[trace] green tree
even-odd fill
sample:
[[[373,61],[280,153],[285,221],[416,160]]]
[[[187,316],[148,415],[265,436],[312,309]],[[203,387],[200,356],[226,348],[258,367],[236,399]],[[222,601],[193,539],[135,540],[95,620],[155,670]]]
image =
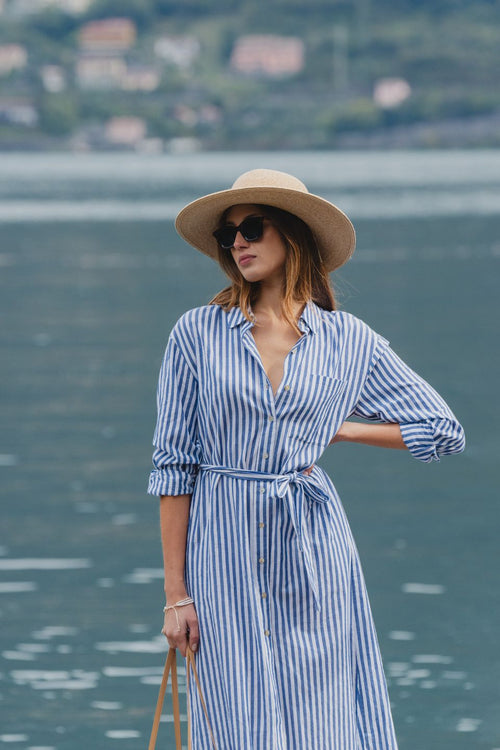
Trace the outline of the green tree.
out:
[[[69,94],[47,94],[43,96],[40,105],[40,126],[42,131],[50,135],[59,136],[71,134],[78,122],[78,108],[74,97]]]

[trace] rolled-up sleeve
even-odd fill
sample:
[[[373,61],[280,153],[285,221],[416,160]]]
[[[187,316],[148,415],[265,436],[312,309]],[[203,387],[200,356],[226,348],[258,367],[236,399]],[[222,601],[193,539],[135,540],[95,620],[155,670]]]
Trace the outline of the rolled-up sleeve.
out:
[[[386,340],[380,337],[373,365],[364,383],[360,397],[352,414],[369,420],[381,422],[399,423],[403,441],[413,456],[423,462],[440,461],[440,456],[462,452],[465,445],[464,430],[449,407],[440,395],[420,376],[409,367],[391,348]]]
[[[157,421],[153,441],[155,449],[153,456],[153,469],[149,477],[148,493],[154,495],[179,495],[192,493],[200,461],[200,447],[198,439],[197,411],[198,385],[195,373],[172,335],[168,342],[159,377],[157,395]]]

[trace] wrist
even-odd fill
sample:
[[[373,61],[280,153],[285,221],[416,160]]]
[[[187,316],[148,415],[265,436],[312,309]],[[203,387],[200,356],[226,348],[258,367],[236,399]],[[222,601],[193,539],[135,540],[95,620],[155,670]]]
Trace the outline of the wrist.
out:
[[[342,435],[341,440],[349,442],[356,442],[360,439],[363,426],[362,424],[355,422],[345,422],[342,426]]]
[[[177,588],[165,588],[166,604],[169,605],[174,604],[178,601],[185,599],[188,595],[185,587]]]

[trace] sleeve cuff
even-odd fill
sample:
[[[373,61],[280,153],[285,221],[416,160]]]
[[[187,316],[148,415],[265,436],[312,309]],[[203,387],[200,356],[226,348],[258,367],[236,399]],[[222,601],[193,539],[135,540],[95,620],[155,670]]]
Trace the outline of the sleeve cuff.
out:
[[[399,424],[403,440],[413,457],[424,462],[441,461],[437,453],[434,438],[434,431],[433,426],[429,423],[424,421],[422,422],[416,422]]]
[[[197,476],[197,466],[191,469],[171,466],[163,469],[156,469],[151,472],[149,479],[148,490],[148,494],[160,496],[167,495],[174,496],[188,494],[192,494]]]

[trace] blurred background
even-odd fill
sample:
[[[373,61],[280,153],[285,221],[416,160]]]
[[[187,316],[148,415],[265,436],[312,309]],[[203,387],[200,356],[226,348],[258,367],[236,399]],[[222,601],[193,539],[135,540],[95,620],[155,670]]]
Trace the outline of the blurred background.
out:
[[[500,145],[500,90],[498,83],[500,6],[497,0],[286,0],[271,0],[263,5],[253,0],[0,0],[0,148],[123,149],[153,150],[314,148],[496,146]]]
[[[443,395],[466,429],[466,452],[429,465],[400,452],[346,444],[331,445],[319,461],[339,489],[359,548],[379,636],[401,750],[500,750],[498,535],[498,266],[500,255],[499,2],[333,0],[270,0],[266,5],[242,0],[0,0],[0,365],[2,524],[0,542],[0,744],[26,750],[134,750],[148,741],[166,648],[160,632],[164,601],[157,499],[146,495],[154,429],[156,380],[168,333],[183,311],[205,303],[226,283],[216,264],[181,241],[172,224],[178,209],[197,196],[228,187],[240,173],[258,165],[288,171],[349,213],[359,241],[352,260],[332,276],[339,306],[357,315],[391,341],[393,349]],[[168,695],[159,746],[174,748]]]

